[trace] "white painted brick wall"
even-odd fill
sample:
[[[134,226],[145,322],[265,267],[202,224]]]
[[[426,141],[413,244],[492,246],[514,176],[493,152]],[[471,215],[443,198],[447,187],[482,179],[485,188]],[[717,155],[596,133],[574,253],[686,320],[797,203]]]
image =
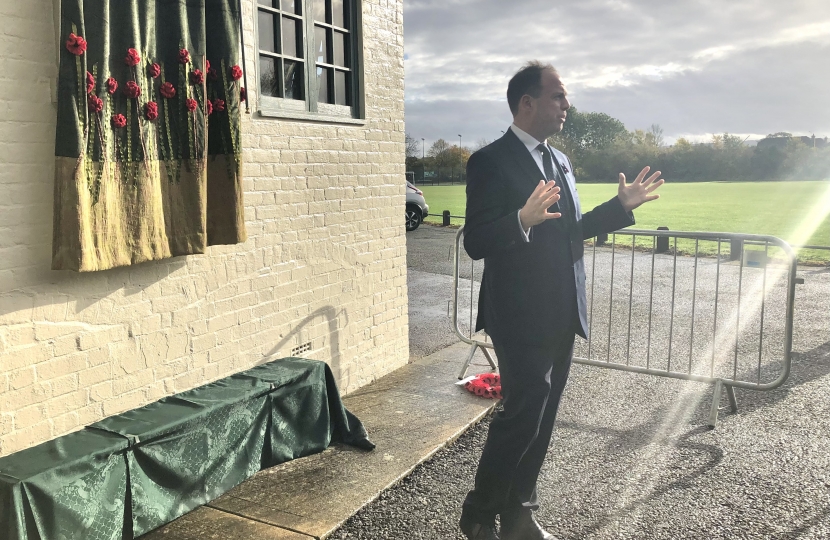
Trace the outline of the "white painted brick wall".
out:
[[[264,118],[254,113],[243,118],[246,222],[250,239],[243,245],[211,247],[206,255],[183,257],[97,273],[81,274],[50,271],[54,159],[55,110],[51,89],[57,72],[52,0],[1,3],[0,12],[5,21],[0,42],[0,336],[0,457],[80,428],[92,422],[252,367],[265,360],[289,355],[291,348],[310,341],[313,349],[304,356],[329,362],[344,392],[351,391],[407,363],[408,335],[405,234],[403,226],[404,186],[403,15],[402,0],[363,0],[367,120],[365,126],[339,126]],[[251,102],[255,104],[254,0],[243,0]]]

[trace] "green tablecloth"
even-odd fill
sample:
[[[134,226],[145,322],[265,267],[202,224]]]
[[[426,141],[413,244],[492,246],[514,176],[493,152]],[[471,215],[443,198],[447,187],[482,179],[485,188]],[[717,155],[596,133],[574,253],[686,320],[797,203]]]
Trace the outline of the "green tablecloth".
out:
[[[142,535],[221,495],[263,468],[324,450],[333,440],[367,449],[374,448],[359,420],[344,408],[331,372],[324,362],[290,358],[272,362],[202,387],[166,398],[141,408],[102,420],[82,431],[0,459],[0,537],[12,539],[119,539]]]
[[[0,459],[0,537],[5,540],[48,539],[121,540],[125,514],[125,494],[127,490],[127,467],[124,455],[128,445],[125,439],[116,435],[85,430],[73,433]]]

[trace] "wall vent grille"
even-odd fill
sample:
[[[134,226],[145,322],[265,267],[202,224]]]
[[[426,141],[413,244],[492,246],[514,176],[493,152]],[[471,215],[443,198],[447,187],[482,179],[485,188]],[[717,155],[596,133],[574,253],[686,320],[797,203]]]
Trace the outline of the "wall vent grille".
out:
[[[292,348],[291,352],[291,356],[298,356],[302,354],[311,350],[311,341],[303,344],[296,347]]]

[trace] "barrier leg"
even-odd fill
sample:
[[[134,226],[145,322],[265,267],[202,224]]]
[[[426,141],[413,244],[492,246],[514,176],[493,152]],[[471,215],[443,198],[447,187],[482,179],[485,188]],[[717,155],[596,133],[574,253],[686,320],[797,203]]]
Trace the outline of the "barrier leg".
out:
[[[467,357],[460,373],[458,379],[460,380],[464,378],[468,370],[470,364],[478,346],[478,344],[472,344]]]
[[[491,354],[488,348],[482,347],[481,349],[484,354],[490,365],[492,370],[495,371],[497,370],[497,366],[491,355]]]
[[[727,394],[730,404],[731,409],[733,413],[737,413],[738,409],[738,406],[734,388],[730,385],[726,385]]]
[[[719,407],[723,384],[721,380],[716,380],[713,393],[713,398],[708,425],[714,429],[717,423]]]

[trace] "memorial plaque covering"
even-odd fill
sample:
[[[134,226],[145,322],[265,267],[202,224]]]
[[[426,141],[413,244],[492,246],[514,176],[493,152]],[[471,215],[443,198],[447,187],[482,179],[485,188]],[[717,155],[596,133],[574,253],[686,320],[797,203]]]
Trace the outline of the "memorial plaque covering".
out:
[[[241,86],[242,71],[237,62],[239,47],[239,14],[236,0],[63,0],[61,18],[52,269],[94,271],[181,255],[204,253],[208,245],[237,243],[246,241],[241,180],[240,133],[240,103],[246,93]]]

